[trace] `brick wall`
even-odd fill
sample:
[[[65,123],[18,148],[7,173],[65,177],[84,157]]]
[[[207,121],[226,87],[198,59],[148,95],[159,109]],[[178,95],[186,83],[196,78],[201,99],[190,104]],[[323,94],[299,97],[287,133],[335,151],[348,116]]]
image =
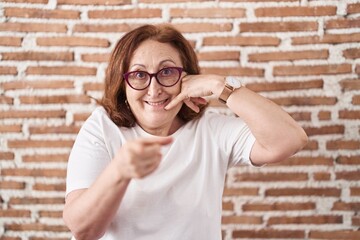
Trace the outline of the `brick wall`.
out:
[[[282,163],[261,168],[237,167],[229,171],[223,201],[223,239],[360,239],[360,59],[360,0],[199,0],[195,1],[175,0],[2,0],[0,4],[0,182],[0,240],[66,240],[71,236],[61,219],[64,197],[67,158],[79,128],[96,105],[93,98],[100,98],[107,58],[116,41],[127,31],[141,24],[171,22],[191,41],[199,57],[203,72],[241,76],[248,87],[271,99],[283,107],[304,127],[310,138],[308,146],[294,157]],[[218,108],[219,104],[214,101],[211,106]]]

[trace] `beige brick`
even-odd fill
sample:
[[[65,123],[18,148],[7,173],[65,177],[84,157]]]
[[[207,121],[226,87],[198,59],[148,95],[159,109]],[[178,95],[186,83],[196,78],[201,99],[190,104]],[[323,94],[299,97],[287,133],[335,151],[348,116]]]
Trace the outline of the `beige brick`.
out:
[[[30,111],[24,110],[11,110],[7,111],[0,111],[0,119],[9,118],[57,118],[65,118],[66,114],[67,113],[63,110],[34,110]]]
[[[25,89],[65,89],[74,88],[74,82],[70,80],[56,80],[52,81],[40,80],[37,80],[33,81],[19,81],[5,82],[1,84],[0,85],[4,90]]]
[[[24,104],[63,104],[78,103],[87,104],[85,103],[90,103],[90,99],[88,96],[84,95],[60,95],[58,96],[20,96],[19,98],[21,103]]]
[[[0,23],[0,31],[15,32],[50,32],[65,33],[67,30],[67,26],[64,24],[60,24],[32,23],[24,23],[9,22],[5,23]]]
[[[77,76],[92,75],[96,75],[97,68],[89,67],[69,66],[59,66],[47,67],[43,66],[41,67],[28,67],[26,71],[27,76],[28,75],[73,75]]]
[[[127,18],[160,18],[162,15],[162,10],[160,9],[126,9],[122,10],[93,10],[88,12],[89,19],[93,18],[98,19],[117,19],[122,18],[120,19]]]
[[[307,106],[326,105],[335,105],[337,101],[337,97],[326,97],[318,96],[314,96],[312,97],[284,97],[274,98],[271,100],[280,105],[287,106],[293,106],[297,105],[302,106],[302,105]]]
[[[222,219],[222,224],[250,224],[252,225],[261,224],[263,223],[262,218],[263,217],[249,216],[223,216]]]
[[[326,59],[330,56],[328,50],[323,49],[325,50],[314,50],[292,51],[270,52],[261,53],[257,53],[249,54],[249,61],[257,62],[276,61],[292,61],[296,60],[317,59]]]
[[[230,75],[233,76],[256,76],[260,77],[264,75],[264,71],[263,69],[251,68],[240,67],[228,68],[208,67],[203,67],[202,69],[202,73],[207,74],[216,74],[226,76]]]
[[[89,0],[85,1],[81,0],[57,0],[57,4],[62,5],[118,5],[131,4],[131,0]]]
[[[78,37],[41,37],[36,40],[37,45],[42,46],[61,46],[82,47],[105,47],[105,48],[110,46],[110,42],[106,39],[98,38]]]
[[[329,64],[327,65],[305,66],[278,66],[274,67],[273,72],[274,76],[289,76],[302,75],[300,76],[309,75],[319,75],[323,74],[328,75],[351,73],[352,71],[352,66],[349,64],[341,64],[339,65]]]
[[[3,60],[22,61],[29,61],[27,60],[36,61],[73,61],[74,59],[74,53],[70,52],[5,52],[3,53],[2,54]]]
[[[15,67],[6,67],[0,66],[0,75],[17,75],[18,71],[17,73],[17,68]]]
[[[8,143],[8,147],[11,148],[68,148],[73,146],[73,141],[71,140],[9,140]]]
[[[255,9],[255,13],[256,17],[281,17],[300,16],[331,16],[336,15],[336,10],[338,9],[334,6],[316,7],[302,7],[296,6],[298,7],[273,7],[259,8]]]
[[[339,44],[344,43],[359,42],[360,40],[360,33],[352,33],[350,34],[326,34],[322,37],[317,36],[299,37],[293,37],[292,40],[292,44],[296,45],[311,44]]]
[[[9,46],[20,47],[22,43],[22,38],[20,37],[0,37],[0,45],[3,46]]]
[[[137,25],[130,25],[125,23],[123,24],[76,24],[73,29],[74,32],[79,32],[83,33],[92,32],[107,32],[111,33],[114,32],[119,33],[124,32],[124,33],[129,31]]]
[[[231,31],[233,27],[232,24],[228,23],[214,24],[216,23],[175,23],[177,24],[173,24],[175,28],[184,33],[188,33],[207,32],[227,32]]]
[[[323,88],[324,83],[323,80],[319,79],[319,80],[300,81],[292,82],[271,82],[251,83],[250,83],[245,86],[253,91],[258,92],[280,91],[298,90],[303,89],[310,89],[314,88],[316,89],[321,88],[319,89]]]
[[[239,36],[237,37],[205,37],[203,41],[203,45],[206,46],[215,46],[219,45],[230,46],[278,46],[280,43],[280,39],[276,37],[245,37]]]

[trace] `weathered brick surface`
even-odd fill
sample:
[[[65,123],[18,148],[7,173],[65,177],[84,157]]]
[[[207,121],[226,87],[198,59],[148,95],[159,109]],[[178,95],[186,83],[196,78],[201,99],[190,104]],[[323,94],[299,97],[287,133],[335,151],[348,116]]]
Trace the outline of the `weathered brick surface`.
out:
[[[0,4],[1,13],[0,26],[0,240],[67,240],[72,236],[63,223],[61,210],[64,204],[65,179],[67,159],[77,133],[96,105],[93,99],[99,97],[104,86],[103,77],[111,51],[117,39],[129,30],[146,23],[171,23],[185,34],[197,54],[203,73],[229,75],[243,78],[247,87],[271,99],[282,107],[303,126],[309,137],[308,145],[298,154],[282,162],[258,168],[240,166],[229,170],[224,189],[222,227],[223,239],[360,239],[360,219],[358,213],[360,209],[360,23],[360,2],[356,0],[337,1],[317,0],[194,0],[50,0],[2,0]],[[216,100],[210,100],[210,106],[222,110],[224,106]]]

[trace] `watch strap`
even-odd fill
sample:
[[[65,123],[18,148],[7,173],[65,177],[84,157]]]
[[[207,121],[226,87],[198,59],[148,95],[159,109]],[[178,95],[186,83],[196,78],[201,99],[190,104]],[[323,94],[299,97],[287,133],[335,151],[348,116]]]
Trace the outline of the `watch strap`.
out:
[[[234,90],[234,88],[226,83],[225,84],[224,88],[223,90],[219,97],[219,101],[225,104],[226,104],[227,100],[231,94]]]

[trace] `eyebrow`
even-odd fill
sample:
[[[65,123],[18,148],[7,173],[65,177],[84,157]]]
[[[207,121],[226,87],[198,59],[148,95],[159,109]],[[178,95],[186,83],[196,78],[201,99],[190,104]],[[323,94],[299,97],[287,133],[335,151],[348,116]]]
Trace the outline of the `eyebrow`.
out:
[[[159,66],[165,63],[166,62],[171,62],[175,64],[176,66],[176,64],[173,60],[169,59],[164,59],[166,60],[162,60],[159,64]],[[138,64],[136,63],[132,65],[129,67],[131,68],[135,66],[138,66],[146,68],[146,66],[142,64]]]

